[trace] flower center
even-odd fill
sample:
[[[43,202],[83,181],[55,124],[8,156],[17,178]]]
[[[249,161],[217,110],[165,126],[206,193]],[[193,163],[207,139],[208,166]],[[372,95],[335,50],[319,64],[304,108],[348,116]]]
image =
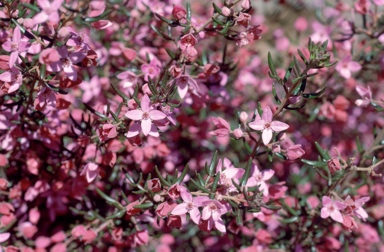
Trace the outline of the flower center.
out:
[[[194,207],[194,206],[192,202],[188,202],[190,203],[187,203],[187,207],[188,211],[192,210]]]
[[[11,50],[14,51],[18,51],[18,43],[14,42],[11,42]]]
[[[264,127],[267,129],[268,128],[270,128],[271,124],[269,123],[265,123]]]
[[[64,67],[68,67],[72,65],[72,62],[68,59],[70,58],[66,58],[61,60],[63,64]]]
[[[211,203],[209,206],[209,208],[212,212],[217,210],[217,206],[215,204]]]
[[[142,119],[146,120],[149,119],[149,113],[148,112],[144,112],[142,116]]]

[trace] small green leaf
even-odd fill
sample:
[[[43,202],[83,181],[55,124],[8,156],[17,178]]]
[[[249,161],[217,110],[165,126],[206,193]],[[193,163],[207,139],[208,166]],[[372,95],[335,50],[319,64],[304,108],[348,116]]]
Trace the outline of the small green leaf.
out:
[[[174,54],[169,48],[166,48],[166,50],[168,54],[171,58],[175,60],[176,58],[175,52]]]
[[[155,171],[158,177],[162,183],[162,184],[167,186],[171,186],[171,182],[170,184],[167,180],[165,180],[158,169],[158,168],[155,164]]]
[[[84,103],[83,103],[87,110],[88,110],[92,113],[103,119],[107,119],[107,117],[103,114],[95,110],[91,107],[88,105]]]
[[[113,88],[118,95],[123,99],[124,103],[126,103],[129,99],[129,97],[127,96],[119,90],[119,88],[113,83],[111,83],[112,88]]]
[[[225,25],[225,23],[214,17],[212,17],[212,20],[216,23],[220,25]]]
[[[215,13],[216,12],[220,14],[222,14],[222,10],[214,3],[212,3]]]
[[[182,173],[178,179],[177,178],[176,183],[180,184],[181,183],[182,183],[185,177],[188,172],[189,168],[189,164],[187,163],[185,167],[182,172]]]
[[[359,153],[363,153],[364,152],[364,148],[361,143],[358,135],[356,138],[356,143],[357,149]]]
[[[173,41],[174,41],[174,39],[165,34],[160,31],[152,24],[150,26],[153,31],[160,36],[166,40]]]
[[[273,82],[272,87],[272,93],[275,100],[278,105],[282,104],[281,103],[281,101],[276,92],[275,86]]]
[[[217,166],[218,161],[217,159],[218,151],[216,150],[213,156],[210,164],[207,171],[208,175],[213,176]]]
[[[270,70],[272,74],[272,76],[278,76],[275,68],[273,62],[272,57],[269,51],[268,54],[268,63]]]
[[[286,219],[284,219],[280,218],[279,221],[286,224],[292,223],[297,221],[298,219],[298,217],[296,216]]]
[[[238,226],[243,226],[242,210],[240,209],[238,209],[236,213],[236,222]]]
[[[329,160],[331,158],[327,151],[323,150],[319,143],[317,142],[315,142],[315,145],[318,151],[323,158],[325,160]]]
[[[215,175],[214,180],[212,186],[211,192],[212,191],[214,194],[216,191],[216,187],[217,189],[218,182],[220,178],[220,172],[219,172]]]
[[[250,175],[250,171],[252,166],[252,158],[249,158],[249,159],[245,167],[245,172],[241,179],[240,180],[240,186],[243,187],[245,186],[248,180]]]
[[[294,61],[292,61],[289,66],[284,76],[283,81],[284,84],[288,81],[292,72],[294,65]]]
[[[191,18],[191,6],[189,2],[187,2],[186,5],[187,17],[186,15],[187,20],[189,20],[190,22]]]
[[[166,18],[157,13],[155,13],[155,16],[161,20],[162,21],[170,25],[171,23],[172,25],[173,21]]]
[[[304,98],[309,99],[314,99],[320,97],[325,91],[327,86],[326,85],[319,91],[314,93],[304,94],[303,95]]]
[[[308,62],[302,51],[299,49],[297,50],[300,57],[307,66],[308,64]]]
[[[327,163],[322,161],[315,161],[303,159],[301,159],[302,162],[309,165],[317,167],[323,167],[327,166]]]
[[[133,208],[138,209],[146,209],[152,207],[154,204],[152,202],[149,202],[145,203],[138,205],[133,206]]]
[[[106,11],[105,12],[98,16],[94,17],[89,17],[84,19],[85,22],[93,22],[98,21],[105,18],[106,17],[114,10],[111,9]]]
[[[191,178],[190,180],[197,188],[206,193],[210,193],[210,191],[206,189],[206,188],[202,186],[197,182],[195,180]]]
[[[31,4],[25,3],[22,4],[22,5],[27,8],[35,12],[40,12],[40,9],[36,6]]]

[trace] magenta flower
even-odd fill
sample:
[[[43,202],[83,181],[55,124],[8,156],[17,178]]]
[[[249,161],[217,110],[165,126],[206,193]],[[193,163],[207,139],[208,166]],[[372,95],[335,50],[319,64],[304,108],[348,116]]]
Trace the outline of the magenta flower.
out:
[[[20,38],[22,37],[20,29],[17,25],[14,29],[12,40],[8,39],[2,46],[4,50],[11,53],[10,55],[9,62],[9,67],[12,68],[16,62],[20,53],[25,52],[27,51],[30,45],[30,43],[26,40]]]
[[[204,196],[200,196],[193,198],[191,194],[186,190],[182,190],[180,194],[181,198],[183,199],[184,203],[179,204],[172,210],[171,214],[176,215],[183,215],[187,213],[189,213],[192,220],[195,224],[199,224],[201,215],[199,210],[198,207],[202,206],[202,201],[206,200]]]
[[[164,119],[168,116],[166,114],[160,111],[155,109],[151,106],[151,101],[146,93],[141,100],[141,109],[131,110],[126,112],[125,116],[130,119],[136,121],[141,121],[141,124],[136,123],[132,125],[126,137],[132,137],[138,135],[141,130],[145,136],[151,135],[157,137],[159,134],[153,122]]]
[[[323,196],[322,201],[323,207],[321,210],[321,217],[324,218],[324,219],[329,217],[330,216],[333,220],[338,222],[343,223],[343,217],[340,211],[346,208],[346,205],[343,203],[339,201],[335,201],[331,199],[331,198],[327,196]]]
[[[274,174],[275,173],[274,171],[270,169],[264,170],[261,173],[259,170],[256,165],[253,164],[251,168],[252,173],[247,182],[246,186],[249,187],[259,186],[259,190],[262,191],[264,196],[268,196],[269,194],[268,186],[267,185],[265,181],[269,180]]]
[[[271,109],[268,107],[266,107],[263,112],[262,118],[261,119],[258,115],[254,121],[250,123],[249,122],[249,127],[255,130],[262,131],[262,136],[263,142],[266,146],[271,140],[273,135],[273,132],[278,132],[283,131],[289,128],[289,125],[279,121],[272,121],[273,119],[273,115]]]
[[[58,11],[62,4],[64,0],[55,0],[51,2],[47,0],[37,0],[37,2],[42,11],[36,15],[33,19],[34,23],[37,24],[43,23],[47,21],[53,25],[59,24],[60,18]]]
[[[351,56],[346,56],[340,63],[336,65],[335,69],[339,72],[340,75],[346,79],[348,79],[352,76],[352,72],[356,72],[362,69],[361,65],[357,62],[353,61],[352,60]]]

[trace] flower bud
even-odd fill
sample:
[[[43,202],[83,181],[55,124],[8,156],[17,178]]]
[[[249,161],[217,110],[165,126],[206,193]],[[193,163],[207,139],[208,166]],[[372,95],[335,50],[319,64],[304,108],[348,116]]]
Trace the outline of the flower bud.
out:
[[[161,189],[161,184],[159,179],[157,178],[153,178],[155,179],[148,180],[147,185],[148,190],[149,190],[155,193],[160,191]]]
[[[240,114],[239,118],[242,123],[246,123],[248,119],[248,114],[246,112],[242,111]]]
[[[234,130],[233,133],[236,139],[238,139],[242,137],[243,135],[243,131],[240,129],[238,128]]]
[[[333,173],[337,171],[342,169],[340,163],[339,158],[336,156],[333,157],[329,160],[327,162],[328,167],[331,173]]]
[[[250,0],[242,0],[241,7],[244,9],[249,9],[251,6]]]
[[[182,20],[184,20],[186,17],[187,12],[186,11],[182,6],[175,5],[172,11],[172,14],[175,19],[179,21]]]
[[[301,157],[305,154],[305,151],[302,149],[300,144],[295,145],[291,146],[287,149],[287,156],[289,160],[293,160],[297,159]]]
[[[222,13],[224,16],[228,16],[227,17],[231,15],[231,11],[228,7],[224,6],[222,9]]]

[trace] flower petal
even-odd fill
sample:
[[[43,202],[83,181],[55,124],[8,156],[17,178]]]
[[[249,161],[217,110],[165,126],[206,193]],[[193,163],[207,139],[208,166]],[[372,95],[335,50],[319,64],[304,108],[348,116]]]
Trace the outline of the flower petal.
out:
[[[150,100],[147,94],[146,94],[142,97],[140,105],[143,112],[148,112],[150,108],[150,104],[151,104]]]
[[[198,207],[197,209],[196,207],[192,209],[189,213],[192,220],[195,224],[199,224],[201,215],[199,209],[198,211]]]
[[[172,211],[171,214],[175,215],[179,215],[186,214],[188,211],[187,207],[187,203],[180,203],[182,204],[178,204]]]
[[[202,213],[202,219],[205,220],[209,219],[211,216],[212,212],[210,211],[208,206],[207,206],[203,208]]]
[[[153,120],[161,120],[167,117],[166,114],[158,110],[153,110],[149,111],[149,117]]]
[[[260,131],[264,129],[265,121],[260,119],[258,121],[256,118],[256,120],[248,124],[248,126],[254,130],[256,130]]]
[[[276,132],[284,131],[285,130],[289,128],[289,125],[279,121],[272,121],[271,124],[271,129]]]
[[[125,113],[125,117],[126,117],[132,120],[139,121],[137,120],[142,120],[143,112],[144,111],[138,110],[130,110]]]
[[[262,135],[262,137],[264,145],[266,145],[270,142],[272,138],[273,132],[271,128],[266,128],[268,129],[264,129]]]
[[[141,122],[141,126],[143,134],[146,136],[150,133],[151,129],[152,122],[150,121],[152,120],[146,119],[148,120],[142,120]]]
[[[264,120],[266,122],[271,122],[273,118],[273,115],[271,110],[267,105],[266,109],[265,107],[263,111],[262,120]]]
[[[341,212],[337,210],[335,210],[331,212],[330,215],[333,220],[338,222],[343,223],[343,218]]]

